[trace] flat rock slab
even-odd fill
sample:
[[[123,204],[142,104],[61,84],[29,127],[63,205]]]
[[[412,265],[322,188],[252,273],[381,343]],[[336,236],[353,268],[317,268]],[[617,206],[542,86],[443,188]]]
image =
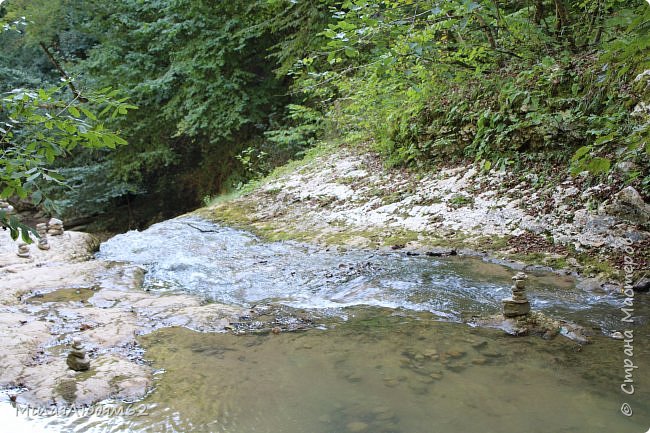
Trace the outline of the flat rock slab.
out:
[[[143,361],[143,353],[135,337],[163,327],[182,326],[201,331],[223,331],[230,325],[231,317],[240,315],[240,309],[214,303],[205,305],[198,297],[182,294],[162,294],[142,290],[144,270],[136,266],[92,259],[99,244],[94,237],[85,233],[66,231],[64,235],[48,237],[51,246],[50,250],[39,250],[34,243],[30,246],[31,258],[21,258],[16,255],[17,247],[6,232],[0,232],[0,388],[21,388],[16,402],[47,407],[51,405],[89,405],[108,399],[133,401],[144,397],[152,385],[152,368]],[[80,338],[88,351],[90,370],[81,372],[72,371],[65,363],[72,338]]]

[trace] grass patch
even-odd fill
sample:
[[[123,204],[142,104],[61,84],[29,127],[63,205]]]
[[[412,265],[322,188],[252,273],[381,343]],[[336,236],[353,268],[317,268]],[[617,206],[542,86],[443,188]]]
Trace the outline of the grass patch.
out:
[[[406,193],[402,192],[392,192],[382,197],[382,203],[385,205],[389,205],[394,203],[401,202],[405,197]]]
[[[410,242],[419,240],[419,233],[414,231],[406,230],[402,230],[391,234],[391,235],[381,240],[384,246],[400,245],[404,245]]]
[[[348,176],[344,177],[338,178],[335,181],[336,183],[344,185],[351,185],[355,183],[359,180],[359,178],[354,176]]]
[[[456,209],[474,204],[474,199],[473,197],[461,194],[456,194],[451,197],[447,203],[452,208]]]

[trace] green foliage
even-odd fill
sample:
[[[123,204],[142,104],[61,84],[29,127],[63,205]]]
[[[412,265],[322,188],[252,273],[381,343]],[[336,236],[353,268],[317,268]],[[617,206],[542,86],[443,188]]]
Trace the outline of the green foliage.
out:
[[[206,1],[186,2],[171,0],[147,2],[128,0],[121,2],[93,2],[81,6],[90,19],[84,30],[87,36],[100,42],[87,53],[87,59],[76,63],[74,68],[96,86],[120,83],[122,89],[136,100],[141,110],[120,120],[116,125],[129,136],[131,145],[116,152],[112,177],[131,184],[135,189],[176,199],[180,195],[185,206],[198,204],[202,197],[228,188],[232,177],[246,176],[248,168],[243,166],[236,156],[249,147],[259,148],[264,131],[268,128],[270,114],[281,111],[286,99],[280,96],[286,92],[284,84],[276,78],[273,71],[275,64],[266,60],[267,49],[277,41],[260,22],[267,19],[268,9],[263,1],[239,1],[215,3]],[[177,201],[168,206],[179,206]]]
[[[265,147],[272,156],[272,164],[275,166],[279,165],[294,156],[303,156],[305,151],[314,146],[324,131],[324,117],[320,112],[314,109],[303,105],[289,104],[287,107],[288,114],[277,127],[279,129],[273,129],[264,133],[268,143]]]
[[[92,216],[110,211],[115,203],[119,203],[125,196],[138,196],[144,194],[145,190],[137,190],[131,183],[108,177],[107,173],[115,172],[114,162],[108,151],[96,151],[85,157],[78,155],[71,163],[69,167],[58,167],[58,172],[65,180],[65,185],[39,184],[46,199],[43,204],[46,208],[51,210],[62,218],[69,219],[81,218]]]
[[[84,94],[84,104],[77,99],[66,98],[63,92],[67,84],[56,87],[35,90],[17,89],[3,95],[0,100],[0,199],[16,196],[22,199],[30,197],[35,204],[41,203],[45,197],[40,186],[43,182],[64,184],[64,179],[57,170],[51,167],[56,160],[68,156],[78,147],[93,149],[114,148],[127,143],[118,134],[106,128],[98,119],[107,116],[114,117],[125,114],[136,107],[126,102],[126,98],[114,99],[117,92],[108,88]],[[1,224],[14,230],[20,226],[4,215],[0,217]],[[97,115],[92,111],[100,111]]]
[[[4,229],[9,229],[10,233],[10,237],[15,241],[20,237],[23,242],[28,243],[32,243],[32,236],[39,238],[38,232],[32,228],[26,225],[21,223],[16,217],[9,215],[4,211],[0,211],[0,226]]]
[[[267,162],[267,154],[263,151],[258,150],[254,147],[247,147],[234,157],[239,161],[243,169],[242,177],[245,179],[258,179],[267,174],[270,169]],[[243,186],[243,183],[239,183],[238,187]]]
[[[588,170],[595,174],[608,172],[616,160],[631,159],[647,169],[648,117],[634,108],[637,103],[648,99],[646,81],[635,83],[634,78],[650,67],[647,54],[650,41],[650,9],[645,5],[613,0],[596,3],[558,0],[524,3],[520,2],[387,0],[374,2],[345,1],[333,7],[333,19],[321,34],[328,40],[309,55],[297,60],[293,73],[298,77],[297,86],[313,100],[327,101],[328,120],[345,133],[363,131],[391,165],[402,164],[426,165],[456,157],[484,161],[484,167],[501,167],[527,155],[555,155],[555,161],[571,165],[574,172]]]
[[[50,166],[56,159],[67,155],[79,146],[90,148],[113,148],[127,143],[118,134],[105,128],[102,123],[97,122],[98,118],[108,114],[112,117],[125,114],[136,107],[127,103],[125,99],[114,100],[116,93],[108,88],[100,91],[87,93],[85,97],[89,102],[103,107],[99,115],[95,115],[88,107],[76,100],[64,100],[61,94],[66,85],[32,91],[24,89],[15,89],[0,99],[0,184],[2,188],[0,199],[16,195],[20,198],[25,198],[31,193],[36,202],[40,202],[41,196],[37,188],[37,182],[41,179],[51,182],[61,182],[61,178]]]
[[[448,203],[449,206],[453,208],[458,208],[466,206],[471,205],[474,203],[473,198],[462,194],[455,194],[455,195],[451,197]]]
[[[635,163],[625,178],[650,192],[649,134],[649,86],[650,10],[645,4],[619,0],[545,0],[496,2],[484,0],[318,0],[314,1],[264,0],[222,2],[166,0],[112,2],[69,0],[43,1],[9,0],[0,12],[13,22],[0,47],[2,90],[41,87],[69,71],[81,88],[118,87],[142,109],[112,105],[99,131],[79,100],[60,114],[61,121],[71,122],[54,132],[71,135],[71,141],[53,148],[18,146],[14,160],[44,159],[32,173],[32,162],[18,170],[11,191],[38,189],[46,175],[56,181],[57,171],[71,177],[74,188],[47,189],[53,204],[91,215],[125,203],[130,213],[133,200],[176,213],[200,203],[202,198],[226,190],[269,172],[272,168],[306,152],[329,134],[372,142],[389,165],[413,165],[426,168],[442,162],[464,159],[480,162],[483,170],[499,169],[530,160],[565,164],[575,174],[586,170],[598,176],[610,175],[622,160]],[[74,149],[80,144],[110,146],[109,128],[129,137],[130,146],[120,146],[113,152]],[[45,124],[23,122],[24,137],[44,131]],[[20,102],[45,116],[30,96]],[[93,133],[109,136],[90,140]],[[58,166],[46,165],[54,156]],[[94,181],[103,172],[104,182]],[[59,156],[72,155],[61,163]]]

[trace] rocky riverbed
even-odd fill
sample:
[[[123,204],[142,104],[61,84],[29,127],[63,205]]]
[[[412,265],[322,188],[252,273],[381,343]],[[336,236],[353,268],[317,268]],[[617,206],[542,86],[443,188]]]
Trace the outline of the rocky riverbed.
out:
[[[264,242],[253,235],[193,218],[182,218],[155,225],[143,232],[130,232],[105,242],[98,260],[94,257],[99,243],[92,235],[70,231],[49,238],[49,251],[31,246],[29,258],[16,255],[16,245],[5,232],[0,239],[0,384],[18,403],[39,406],[89,405],[107,399],[134,401],[146,395],[152,387],[154,371],[138,342],[138,337],[166,327],[182,327],[201,332],[230,332],[236,334],[270,334],[318,327],[319,317],[345,317],[351,313],[342,309],[367,305],[430,312],[441,320],[462,321],[498,328],[517,335],[531,332],[553,336],[559,332],[584,344],[586,335],[573,333],[571,324],[536,315],[532,326],[520,321],[514,325],[489,315],[499,312],[501,298],[509,295],[510,272],[505,268],[475,260],[441,260],[429,257],[416,257],[400,252],[374,254],[366,250],[343,252],[306,244]],[[542,274],[532,277],[534,304],[556,315],[559,307],[574,311],[588,304],[609,310],[613,298],[606,292],[566,296],[566,290],[573,288],[573,278]],[[90,370],[77,372],[67,368],[66,359],[74,339],[80,339],[90,360]],[[588,327],[601,325],[587,320]]]

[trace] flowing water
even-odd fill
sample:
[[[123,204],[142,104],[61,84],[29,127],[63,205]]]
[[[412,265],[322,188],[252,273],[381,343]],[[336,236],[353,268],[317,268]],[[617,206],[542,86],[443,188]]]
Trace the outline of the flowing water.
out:
[[[113,238],[101,246],[99,258],[140,264],[147,267],[146,287],[155,290],[186,291],[213,301],[244,306],[261,303],[276,303],[293,307],[341,312],[342,308],[363,305],[431,312],[442,319],[459,320],[464,316],[494,314],[500,311],[502,298],[510,296],[512,271],[504,267],[486,264],[479,259],[414,257],[399,253],[378,253],[356,250],[341,252],[290,242],[267,243],[248,233],[194,219],[176,219],[155,225],[143,232],[130,232]],[[528,293],[534,309],[571,320],[573,316],[606,329],[619,325],[613,320],[614,308],[621,301],[615,294],[575,291],[573,278],[544,273],[531,276]]]
[[[528,294],[536,311],[598,329],[592,344],[582,346],[561,337],[550,341],[537,337],[510,337],[497,330],[472,327],[460,322],[467,316],[497,314],[501,298],[508,296],[513,270],[474,259],[414,257],[363,251],[329,251],[294,243],[266,243],[249,234],[195,219],[177,219],[158,224],[143,232],[128,232],[103,244],[98,258],[138,263],[149,269],[144,284],[150,290],[191,292],[208,300],[237,305],[278,304],[314,313],[315,323],[311,330],[261,335],[205,334],[182,328],[162,329],[140,339],[148,358],[159,371],[154,391],[140,403],[148,416],[42,418],[29,421],[25,431],[47,430],[112,432],[131,431],[161,432],[278,433],[419,433],[601,432],[644,433],[650,426],[650,357],[647,294],[636,297],[634,330],[635,394],[627,397],[619,390],[623,378],[623,342],[601,335],[621,328],[620,295],[578,291],[572,279],[551,274],[531,274]],[[618,408],[628,401],[635,413],[630,417],[623,416]],[[21,431],[20,417],[11,431]],[[0,418],[8,412],[0,407]]]

